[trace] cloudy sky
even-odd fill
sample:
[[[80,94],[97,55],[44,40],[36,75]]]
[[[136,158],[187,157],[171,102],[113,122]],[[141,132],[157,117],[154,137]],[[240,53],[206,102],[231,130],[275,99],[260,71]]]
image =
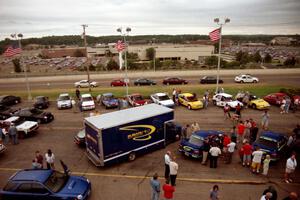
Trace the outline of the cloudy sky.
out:
[[[105,35],[117,35],[116,28],[130,26],[132,29],[131,35],[154,34],[206,34],[217,26],[212,20],[216,17],[223,19],[228,16],[232,21],[223,29],[223,34],[291,34],[300,33],[300,0],[0,0],[0,39],[6,38],[12,33],[23,33],[25,38],[32,37],[39,37],[53,35],[78,35],[82,33],[82,29],[81,24],[88,24],[87,34],[96,36]]]

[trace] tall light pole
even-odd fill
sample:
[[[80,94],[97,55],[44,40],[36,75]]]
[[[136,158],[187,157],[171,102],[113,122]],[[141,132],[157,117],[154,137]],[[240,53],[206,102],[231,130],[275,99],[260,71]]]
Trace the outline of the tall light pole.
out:
[[[126,96],[128,96],[128,86],[129,82],[127,70],[127,59],[128,45],[126,41],[126,35],[128,35],[131,30],[131,28],[129,27],[126,28],[126,32],[122,31],[122,28],[121,27],[117,29],[117,32],[120,32],[123,37],[124,42],[125,46],[125,77],[124,81],[126,84]]]
[[[154,53],[153,57],[154,71],[156,71],[156,51],[154,47],[153,48],[154,51],[152,52]],[[152,43],[156,44],[155,43],[156,38],[153,38],[153,41],[155,41],[151,43],[154,44]]]
[[[24,68],[24,72],[26,84],[27,91],[28,97],[29,102],[31,99],[32,101],[32,97],[29,83],[27,73],[27,68],[26,64],[23,64],[22,60],[22,56],[20,56],[20,61],[19,61],[22,68],[22,63]],[[21,33],[17,34],[11,34],[11,37],[18,40],[18,44],[20,49],[22,50],[22,46],[21,41],[23,37],[23,34]]]
[[[84,44],[86,53],[87,65],[88,63],[87,68],[87,72],[89,87],[89,91],[91,91],[90,80],[89,66],[88,59],[87,43],[86,40],[86,33],[85,28],[89,26],[85,24],[84,24],[80,26],[84,27],[83,28],[83,34]]]
[[[215,18],[214,21],[216,23],[219,25],[219,32],[220,36],[219,40],[218,59],[217,76],[216,90],[216,94],[219,90],[219,78],[220,68],[221,54],[221,50],[222,34],[222,28],[224,24],[225,26],[225,24],[230,22],[230,19],[228,18],[225,19],[223,23],[220,23],[220,22],[219,18]]]

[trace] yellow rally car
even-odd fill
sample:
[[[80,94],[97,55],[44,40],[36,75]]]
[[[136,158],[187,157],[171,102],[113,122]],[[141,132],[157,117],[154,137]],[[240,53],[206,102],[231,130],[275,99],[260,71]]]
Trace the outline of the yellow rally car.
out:
[[[254,109],[262,110],[267,109],[270,107],[270,104],[264,100],[260,98],[258,98],[250,100],[249,104],[249,108],[250,107]]]
[[[187,107],[187,108],[191,110],[192,109],[199,109],[203,108],[203,102],[198,99],[197,99],[195,94],[189,93],[183,93],[179,94],[178,98],[179,104],[180,104]]]

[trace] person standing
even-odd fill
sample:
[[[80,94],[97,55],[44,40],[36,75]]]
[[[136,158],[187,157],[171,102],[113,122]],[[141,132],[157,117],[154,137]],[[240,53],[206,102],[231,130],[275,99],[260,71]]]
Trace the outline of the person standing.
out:
[[[247,139],[249,142],[250,136],[251,122],[248,120],[246,120],[244,124],[245,128],[244,132],[244,136],[243,139]]]
[[[252,171],[253,173],[257,173],[258,175],[260,168],[263,154],[263,150],[262,152],[258,146],[256,150],[256,152],[255,150],[252,154],[253,157],[252,162]]]
[[[4,144],[8,144],[9,142],[9,140],[8,127],[6,126],[2,128],[2,130],[4,137]]]
[[[208,157],[208,153],[210,149],[210,145],[208,140],[207,137],[204,141],[202,149],[202,163],[200,164],[205,165],[206,165],[207,157]]]
[[[191,129],[192,133],[196,131],[200,130],[200,127],[198,123],[194,121],[191,125]]]
[[[236,146],[236,143],[232,141],[227,145],[228,150],[227,151],[227,156],[226,163],[229,164],[231,163],[233,154]]]
[[[281,103],[280,109],[281,109],[280,113],[282,114],[285,113],[286,103],[286,98],[284,97]]]
[[[219,200],[220,199],[219,194],[219,189],[218,185],[214,185],[211,191],[210,192],[210,200]]]
[[[38,162],[41,166],[41,169],[43,169],[43,156],[39,153],[41,152],[37,150],[35,153],[35,157],[37,160],[37,164]]]
[[[221,151],[219,147],[218,148],[216,144],[212,144],[214,145],[210,148],[209,152],[210,154],[210,168],[217,168],[217,161],[220,154],[221,156]]]
[[[249,120],[251,124],[250,133],[250,144],[251,144],[255,141],[256,141],[258,130],[258,128],[255,121],[251,118],[249,119],[251,120]]]
[[[80,98],[80,91],[77,87],[75,92],[77,99],[78,101]]]
[[[245,131],[245,124],[244,126],[243,121],[240,121],[238,125],[237,126],[237,137],[238,135],[237,139],[238,143],[242,143],[243,139],[244,129]]]
[[[291,192],[290,191],[289,196],[286,197],[282,200],[298,200],[298,194],[295,192]]]
[[[12,123],[10,126],[9,131],[8,129],[9,137],[10,135],[12,139],[12,143],[15,145],[18,144],[18,132],[15,125]]]
[[[284,109],[285,113],[288,113],[289,111],[289,110],[291,103],[291,99],[288,97],[285,98],[286,101]]]
[[[1,126],[0,127],[0,144],[4,143],[2,141],[4,137],[3,130]],[[0,125],[1,125],[1,124],[0,123]]]
[[[176,98],[177,92],[175,88],[173,88],[172,94],[172,98],[174,103],[177,104]]]
[[[35,157],[32,161],[32,169],[41,169],[41,165],[38,163],[36,158]]]
[[[272,193],[270,192],[268,192],[259,199],[261,200],[271,200],[272,197]]]
[[[238,103],[236,107],[235,113],[239,116],[240,119],[241,117],[241,110],[242,108],[240,104]]]
[[[182,132],[181,130],[182,133],[181,138],[183,139],[187,139],[189,134],[189,124],[186,124],[186,126],[182,128]]]
[[[205,110],[208,106],[209,101],[209,97],[205,95],[203,97],[204,106]]]
[[[178,169],[178,165],[175,161],[176,159],[175,155],[170,162],[170,178],[171,184],[172,186],[176,186],[176,181]]]
[[[160,192],[160,183],[158,179],[158,175],[156,172],[151,179],[150,182],[151,187],[152,191],[151,196],[151,200],[159,200]]]
[[[54,163],[55,159],[55,157],[51,150],[52,149],[48,149],[47,154],[46,152],[45,157],[47,168],[48,169],[55,169]]]
[[[294,181],[293,180],[292,181],[291,176],[294,172],[297,166],[296,155],[294,152],[291,157],[287,159],[286,165],[285,176],[285,181],[286,183],[290,183]]]
[[[263,114],[262,115],[262,119],[261,123],[263,131],[264,130],[268,130],[269,121],[270,115],[268,114],[268,110],[265,110]]]
[[[170,165],[171,157],[170,159],[171,155],[171,152],[169,151],[168,150],[164,156],[165,168],[165,179],[168,180],[169,180],[170,176]]]
[[[244,165],[250,166],[251,158],[252,148],[248,141],[246,140],[244,145],[242,147],[243,151],[242,149],[243,153],[243,164],[241,165],[246,166]]]
[[[270,159],[270,155],[266,155],[266,157],[263,162],[263,173],[262,174],[266,176],[268,175],[269,165],[271,160]]]
[[[277,200],[277,193],[276,189],[272,186],[271,185],[266,189],[264,190],[263,195],[267,194],[268,192],[272,194],[272,197],[270,197],[270,200]]]
[[[225,121],[227,119],[231,119],[230,110],[230,106],[227,104],[226,103],[224,107],[223,108]]]
[[[172,199],[173,199],[173,193],[175,192],[175,188],[169,184],[169,180],[166,180],[166,182],[163,186],[164,196],[165,200]]]

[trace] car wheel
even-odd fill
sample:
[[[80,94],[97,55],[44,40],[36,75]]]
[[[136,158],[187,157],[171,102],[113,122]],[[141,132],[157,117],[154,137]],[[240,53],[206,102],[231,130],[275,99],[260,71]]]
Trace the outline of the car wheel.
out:
[[[91,84],[91,88],[94,88],[96,86],[92,85]]]
[[[111,87],[114,87],[113,83],[112,85],[111,83]]]
[[[40,124],[42,123],[42,120],[41,119],[37,119],[37,123]]]
[[[42,109],[44,107],[40,105],[40,106],[37,107],[40,109]]]
[[[180,84],[184,85],[186,83],[183,82]]]
[[[167,81],[166,85],[170,85],[169,81],[168,83]]]
[[[187,107],[190,111],[192,109],[190,104],[189,106],[188,104],[188,107]]]
[[[130,161],[134,161],[136,158],[136,153],[135,152],[131,152],[129,155],[128,160]]]
[[[255,81],[254,79],[253,83],[257,83],[256,79]]]
[[[243,79],[242,81],[241,79],[240,83],[244,83]]]
[[[213,105],[216,105],[216,101],[214,99],[213,101]]]
[[[80,84],[79,86],[78,84],[77,88],[81,88]]]
[[[254,109],[256,109],[256,104],[252,104],[252,106],[250,106]]]

